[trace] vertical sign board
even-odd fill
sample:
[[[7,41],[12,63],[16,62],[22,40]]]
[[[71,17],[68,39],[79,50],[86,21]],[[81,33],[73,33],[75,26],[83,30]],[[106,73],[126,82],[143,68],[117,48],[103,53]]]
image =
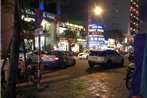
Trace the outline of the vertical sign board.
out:
[[[43,18],[43,13],[40,9],[39,7],[36,11],[35,22],[36,28],[39,28],[41,25]]]
[[[39,3],[39,7],[43,12],[44,8],[44,3],[45,2],[41,1]]]
[[[38,48],[38,73],[37,78],[38,76],[38,80],[37,87],[39,91],[40,88],[40,81],[41,77],[40,72],[40,35],[43,34],[43,28],[41,28],[41,24],[43,19],[43,13],[40,9],[39,7],[36,11],[35,22],[36,27],[35,31],[35,35],[38,36],[38,45],[39,43]]]

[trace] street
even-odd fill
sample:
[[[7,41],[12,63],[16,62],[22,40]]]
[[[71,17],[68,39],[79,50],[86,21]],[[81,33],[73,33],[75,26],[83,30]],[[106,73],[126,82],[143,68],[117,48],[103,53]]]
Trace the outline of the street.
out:
[[[88,63],[86,59],[77,59],[77,64],[74,66],[68,67],[65,69],[49,69],[44,71],[42,75],[42,79],[41,82],[47,84],[48,84],[48,88],[47,88],[42,92],[39,93],[40,98],[127,98],[128,96],[128,92],[125,86],[125,80],[123,80],[126,74],[127,64],[129,64],[129,63],[126,56],[125,59],[125,63],[124,67],[114,67],[110,69],[104,69],[106,68],[99,66],[95,66],[93,69],[89,68]]]

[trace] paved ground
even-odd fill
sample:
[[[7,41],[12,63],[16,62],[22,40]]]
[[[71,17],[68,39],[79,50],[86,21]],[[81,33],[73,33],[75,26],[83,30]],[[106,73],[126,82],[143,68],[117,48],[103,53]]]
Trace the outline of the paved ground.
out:
[[[124,76],[126,73],[126,67],[122,67],[124,68],[115,68],[111,69],[96,73],[92,73],[88,75],[82,76],[77,77],[64,80],[61,81],[48,83],[49,86],[43,91],[38,93],[39,98],[128,98],[128,92],[125,86],[125,81],[123,80]],[[88,69],[92,71],[96,69]]]
[[[113,68],[108,70],[101,67],[95,67],[94,69],[90,69],[88,65],[87,60],[77,60],[77,62],[76,66],[74,66],[61,70],[55,70],[47,71],[47,74],[44,74],[44,78],[41,80],[45,80],[45,82],[43,82],[49,86],[43,90],[45,91],[43,91],[38,93],[38,97],[41,98],[128,98],[128,92],[125,86],[125,81],[122,79],[125,77],[126,73],[126,64],[127,66],[129,62],[127,62],[125,63],[125,67],[119,68]]]

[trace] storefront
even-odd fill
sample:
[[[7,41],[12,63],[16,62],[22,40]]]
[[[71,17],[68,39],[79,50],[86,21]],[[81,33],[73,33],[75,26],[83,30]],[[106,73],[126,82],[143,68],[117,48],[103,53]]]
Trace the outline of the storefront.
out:
[[[43,12],[43,20],[41,24],[41,25],[43,28],[43,35],[42,33],[40,41],[41,45],[41,50],[47,50],[47,51],[55,48],[53,47],[56,47],[56,42],[55,38],[56,34],[55,35],[56,29],[56,18],[54,17],[57,17],[53,14],[45,12]],[[27,21],[35,21],[34,17],[35,15],[36,14],[29,10],[26,10],[27,16],[28,17],[24,18],[26,22]],[[31,47],[31,50],[36,50],[32,47],[34,46],[28,46],[28,43],[30,43],[30,45],[34,45],[31,43],[33,43],[33,39],[25,39],[26,45],[26,47]],[[38,49],[38,36],[35,36],[34,34],[35,40],[35,44],[34,44],[36,49]],[[23,19],[24,16],[22,16]]]
[[[77,39],[77,40],[69,38],[59,38],[58,46],[57,50],[60,50],[69,51],[69,43],[70,45],[69,41],[72,41],[70,42],[74,43],[74,47],[73,47],[70,49],[74,52],[79,52],[80,50],[80,46],[83,42],[83,40],[81,41]],[[83,30],[84,32],[84,27],[80,25],[73,24],[68,22],[60,22],[59,33],[56,35],[58,36],[64,32],[64,30],[71,30],[76,31],[78,37],[79,35],[80,37],[80,34]]]

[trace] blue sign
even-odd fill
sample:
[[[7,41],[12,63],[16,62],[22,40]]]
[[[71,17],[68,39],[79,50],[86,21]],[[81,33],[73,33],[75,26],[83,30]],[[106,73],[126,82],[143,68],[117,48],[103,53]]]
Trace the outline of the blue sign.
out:
[[[39,7],[43,12],[44,10],[44,3],[45,2],[41,1],[39,3]]]
[[[90,27],[90,29],[103,29],[103,27],[99,25],[93,24],[91,24]]]

